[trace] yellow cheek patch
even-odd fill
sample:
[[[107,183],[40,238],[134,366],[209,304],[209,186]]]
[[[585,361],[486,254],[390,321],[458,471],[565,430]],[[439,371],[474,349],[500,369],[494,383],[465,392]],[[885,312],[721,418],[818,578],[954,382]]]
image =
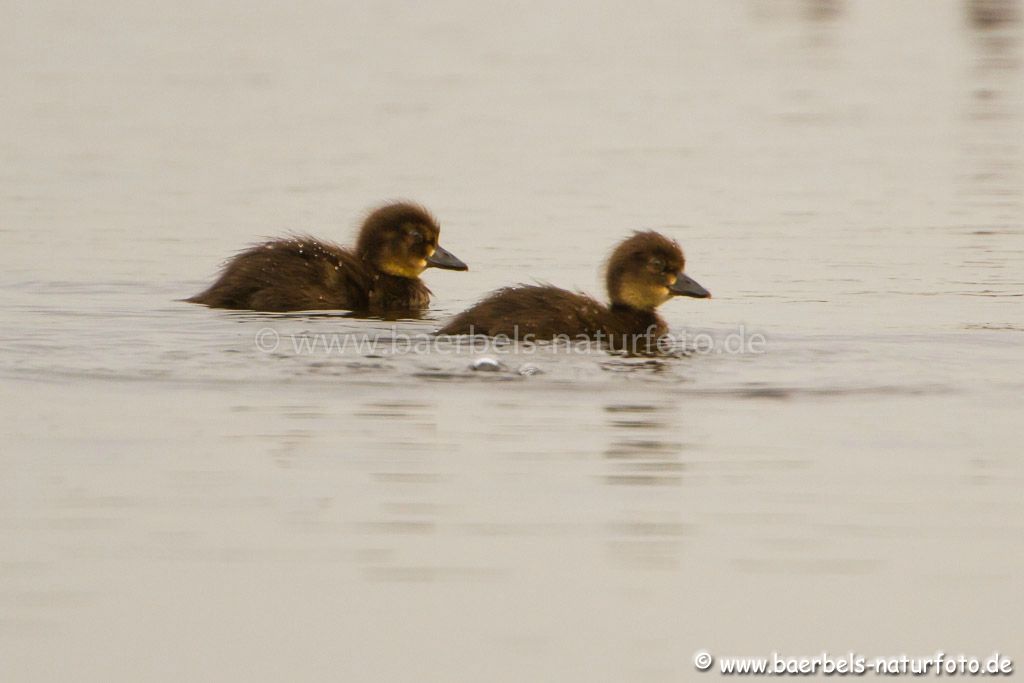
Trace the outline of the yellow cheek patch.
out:
[[[678,276],[676,275],[670,275],[667,277],[668,283],[667,281],[667,286],[671,286],[675,284],[678,280]]]
[[[381,262],[379,267],[384,272],[395,276],[407,278],[417,278],[427,266],[426,259],[420,259],[411,263],[391,259]]]
[[[671,294],[667,286],[641,284],[629,282],[623,285],[619,291],[619,301],[639,310],[652,310],[669,299]]]

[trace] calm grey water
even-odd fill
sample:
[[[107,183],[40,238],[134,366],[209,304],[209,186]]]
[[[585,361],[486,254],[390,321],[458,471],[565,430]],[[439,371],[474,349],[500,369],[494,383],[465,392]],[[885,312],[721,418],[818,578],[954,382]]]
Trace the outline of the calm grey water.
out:
[[[588,5],[441,3],[52,2],[0,5],[0,434],[0,679],[14,681],[192,680],[692,681],[695,650],[728,656],[859,651],[865,655],[1003,652],[1023,660],[1022,344],[1024,340],[1024,36],[1018,2],[760,0]],[[473,373],[474,352],[295,351],[294,339],[369,334],[388,340],[424,333],[495,286],[534,279],[600,293],[600,263],[616,241],[635,228],[658,228],[684,244],[690,274],[716,294],[712,301],[670,301],[662,311],[678,333],[714,340],[713,352],[654,362],[603,355],[499,350],[506,372]],[[335,317],[217,312],[177,302],[206,284],[223,258],[254,240],[293,229],[347,242],[366,209],[398,196],[423,201],[443,222],[443,243],[471,265],[470,273],[428,272],[436,303],[426,320],[391,323]],[[764,352],[724,353],[726,338],[763,334]],[[281,344],[267,353],[254,342],[268,328]]]

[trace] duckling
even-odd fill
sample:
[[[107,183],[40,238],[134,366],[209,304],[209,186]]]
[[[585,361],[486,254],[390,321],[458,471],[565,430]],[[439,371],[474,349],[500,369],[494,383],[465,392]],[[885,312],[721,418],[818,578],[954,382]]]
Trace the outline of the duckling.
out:
[[[606,285],[611,305],[605,305],[586,295],[546,285],[520,285],[499,290],[452,319],[437,332],[442,335],[469,335],[503,336],[522,341],[552,340],[558,338],[607,340],[613,348],[624,348],[632,337],[635,345],[638,336],[647,339],[663,337],[668,331],[668,325],[654,312],[658,306],[674,296],[709,298],[710,293],[684,273],[685,257],[677,242],[653,231],[638,231],[617,246],[609,258],[606,273]]]
[[[468,270],[467,265],[438,244],[440,228],[434,218],[422,207],[408,203],[394,203],[375,210],[364,221],[353,250],[307,236],[279,238],[252,247],[229,259],[217,280],[206,290],[185,301],[217,308],[280,311],[342,309],[373,314],[421,310],[428,306],[431,292],[418,277],[428,267],[462,271]]]

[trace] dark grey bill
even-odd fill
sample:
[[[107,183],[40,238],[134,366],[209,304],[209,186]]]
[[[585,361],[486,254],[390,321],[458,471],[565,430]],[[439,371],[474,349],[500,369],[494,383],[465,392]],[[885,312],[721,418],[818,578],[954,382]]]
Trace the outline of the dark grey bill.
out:
[[[435,251],[427,260],[428,267],[434,267],[444,269],[460,271],[467,271],[468,267],[466,264],[438,244]]]
[[[675,295],[692,297],[697,298],[711,298],[711,293],[687,275],[680,273],[677,280],[673,285],[669,287],[670,292]]]

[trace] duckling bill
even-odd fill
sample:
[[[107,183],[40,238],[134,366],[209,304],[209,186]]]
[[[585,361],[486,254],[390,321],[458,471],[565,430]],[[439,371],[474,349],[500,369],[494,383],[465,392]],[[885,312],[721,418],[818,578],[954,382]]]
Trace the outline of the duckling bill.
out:
[[[400,311],[417,311],[428,307],[431,292],[420,279],[421,272],[430,267],[462,271],[468,270],[468,266],[438,243],[440,230],[438,223],[423,207],[408,203],[394,203],[373,211],[361,225],[354,249],[305,236],[276,239],[251,247],[230,259],[215,282],[208,289],[186,300],[216,308],[265,311],[330,310],[338,309],[378,314]]]
[[[449,321],[438,333],[444,335],[469,335],[504,336],[520,340],[550,340],[567,337],[574,338],[604,339],[614,348],[624,348],[629,339],[660,337],[668,333],[668,326],[656,312],[658,306],[675,296],[708,298],[712,295],[701,285],[684,273],[685,257],[677,242],[653,231],[635,233],[620,243],[611,254],[606,271],[606,286],[610,303],[606,305],[588,296],[551,286],[535,285],[520,285],[499,290]]]

